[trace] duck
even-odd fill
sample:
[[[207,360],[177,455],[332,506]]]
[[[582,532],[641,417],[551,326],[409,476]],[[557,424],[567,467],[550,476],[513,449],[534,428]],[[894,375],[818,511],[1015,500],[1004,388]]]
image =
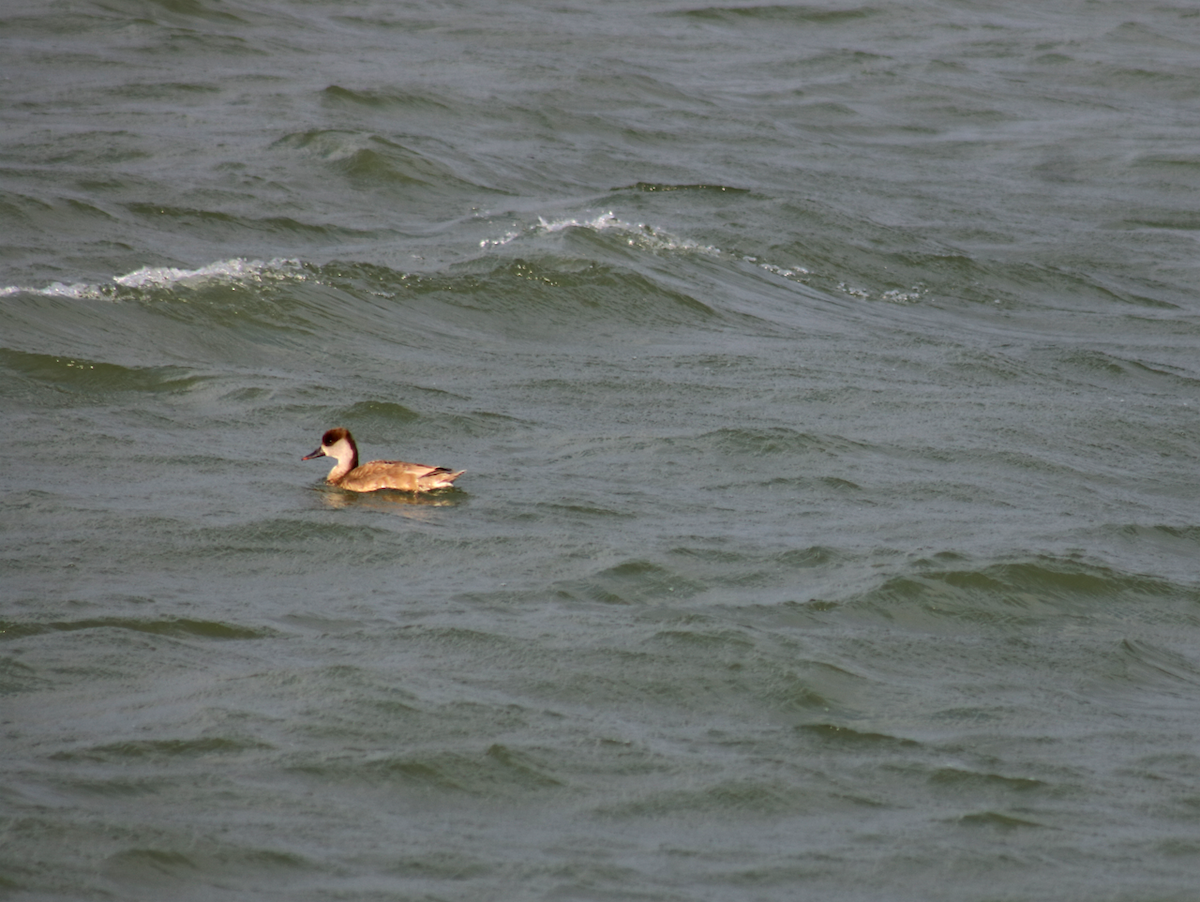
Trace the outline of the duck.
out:
[[[410,492],[425,492],[450,487],[455,479],[463,474],[464,470],[454,471],[450,469],[400,461],[377,460],[359,465],[358,449],[354,439],[347,429],[339,427],[326,431],[322,437],[320,446],[301,460],[309,460],[324,456],[334,458],[337,462],[327,476],[326,483],[349,491],[365,493],[388,489]]]

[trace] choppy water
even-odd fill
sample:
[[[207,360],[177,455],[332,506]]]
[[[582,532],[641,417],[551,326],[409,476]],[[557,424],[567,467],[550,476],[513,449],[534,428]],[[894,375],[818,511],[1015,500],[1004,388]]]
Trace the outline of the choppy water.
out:
[[[1196,296],[1200,123],[1200,16],[1190,4],[1119,2],[696,4],[113,0],[8,7],[0,18],[0,408],[4,418],[0,626],[0,894],[19,899],[1193,900],[1200,877],[1200,303]],[[333,425],[352,428],[365,454],[467,468],[457,490],[427,497],[347,495],[321,486],[325,464],[299,461]]]

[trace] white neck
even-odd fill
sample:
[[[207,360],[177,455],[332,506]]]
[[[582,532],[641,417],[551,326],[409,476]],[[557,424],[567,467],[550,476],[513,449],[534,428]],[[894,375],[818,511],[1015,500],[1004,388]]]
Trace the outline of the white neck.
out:
[[[358,465],[358,456],[356,448],[348,441],[341,439],[332,446],[324,449],[325,455],[336,459],[337,463],[331,470],[327,478],[330,483],[339,481]]]

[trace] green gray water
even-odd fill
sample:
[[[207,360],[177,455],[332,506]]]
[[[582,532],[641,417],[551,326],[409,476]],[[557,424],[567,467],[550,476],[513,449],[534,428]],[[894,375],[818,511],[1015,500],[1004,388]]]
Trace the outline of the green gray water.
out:
[[[301,2],[111,0],[4,11],[0,22],[0,409],[5,427],[0,526],[0,893],[15,899],[250,900],[1193,900],[1200,877],[1200,306],[1195,291],[1200,122],[1200,14],[1172,3],[779,5]],[[349,495],[321,486],[325,464],[299,460],[334,425],[352,428],[365,454],[466,468],[457,490],[427,497]]]

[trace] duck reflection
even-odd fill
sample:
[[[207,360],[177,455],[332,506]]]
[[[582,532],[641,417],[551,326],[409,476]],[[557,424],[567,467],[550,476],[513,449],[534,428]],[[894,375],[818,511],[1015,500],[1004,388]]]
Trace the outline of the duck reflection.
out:
[[[431,513],[433,508],[457,506],[466,500],[467,494],[459,489],[432,493],[423,492],[419,493],[385,489],[367,493],[354,492],[327,485],[319,485],[313,487],[327,507],[334,509],[363,509],[395,514],[412,518],[423,519]]]

